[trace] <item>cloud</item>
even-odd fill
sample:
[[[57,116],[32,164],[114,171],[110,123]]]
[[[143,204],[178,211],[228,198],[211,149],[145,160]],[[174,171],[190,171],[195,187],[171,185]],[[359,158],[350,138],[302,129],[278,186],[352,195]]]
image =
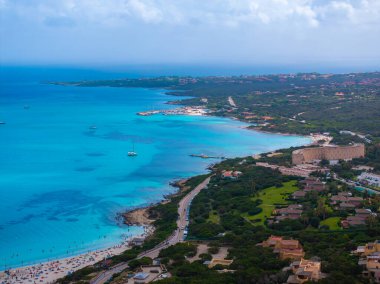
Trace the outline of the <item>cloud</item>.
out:
[[[357,24],[380,23],[380,0],[337,0],[333,1],[319,0],[210,0],[206,1],[190,0],[177,1],[163,0],[72,0],[59,1],[15,0],[10,1],[0,0],[0,8],[10,13],[20,14],[30,18],[36,18],[43,22],[49,24],[51,19],[64,19],[68,22],[85,23],[104,25],[123,25],[131,21],[140,21],[146,24],[173,24],[190,25],[196,22],[208,25],[218,25],[234,27],[250,24],[254,25],[283,24],[303,24],[311,28],[315,28],[326,23],[333,23],[337,20],[351,22]]]
[[[0,27],[0,36],[6,38],[0,48],[0,57],[7,59],[12,58],[42,58],[49,54],[53,58],[87,58],[88,62],[95,58],[112,58],[115,62],[119,59],[139,61],[150,61],[154,60],[171,61],[211,60],[218,61],[226,60],[235,61],[274,60],[278,58],[290,62],[301,56],[311,58],[317,61],[319,57],[330,61],[338,57],[361,59],[362,55],[371,58],[379,58],[380,54],[376,47],[380,44],[380,0],[187,0],[68,0],[52,1],[30,0],[0,0],[2,23]],[[50,46],[50,52],[43,52],[46,46]]]

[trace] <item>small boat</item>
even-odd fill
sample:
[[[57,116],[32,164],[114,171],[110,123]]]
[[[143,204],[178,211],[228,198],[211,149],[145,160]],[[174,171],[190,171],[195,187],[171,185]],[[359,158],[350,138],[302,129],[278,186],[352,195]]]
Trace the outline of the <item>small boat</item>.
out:
[[[24,105],[24,109],[29,109],[31,107],[28,105]]]
[[[134,151],[134,142],[133,144],[133,150],[128,152],[127,155],[131,157],[139,155],[137,153],[137,152]]]
[[[0,121],[0,125],[2,125],[7,124],[3,121]]]
[[[92,125],[88,128],[92,130],[96,130],[97,129],[96,125]]]

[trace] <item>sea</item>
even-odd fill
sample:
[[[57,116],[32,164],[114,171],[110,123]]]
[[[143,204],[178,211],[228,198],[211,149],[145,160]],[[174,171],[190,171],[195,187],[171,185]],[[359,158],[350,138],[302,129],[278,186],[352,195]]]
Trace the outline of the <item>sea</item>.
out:
[[[205,173],[208,165],[219,160],[193,158],[189,154],[202,154],[231,157],[251,155],[286,147],[304,145],[311,141],[307,137],[267,134],[245,129],[247,124],[231,119],[206,116],[155,115],[146,117],[138,116],[137,112],[155,109],[169,109],[174,107],[166,102],[179,99],[159,89],[61,86],[50,84],[51,81],[72,81],[160,75],[160,69],[118,70],[98,70],[87,68],[38,67],[0,67],[0,121],[6,123],[0,125],[0,270],[17,267],[70,256],[114,245],[126,238],[143,232],[143,227],[123,225],[116,217],[120,212],[157,202],[176,190],[168,184],[174,180]],[[126,154],[133,149],[139,154],[135,157],[130,157]],[[204,72],[192,70],[194,75]]]

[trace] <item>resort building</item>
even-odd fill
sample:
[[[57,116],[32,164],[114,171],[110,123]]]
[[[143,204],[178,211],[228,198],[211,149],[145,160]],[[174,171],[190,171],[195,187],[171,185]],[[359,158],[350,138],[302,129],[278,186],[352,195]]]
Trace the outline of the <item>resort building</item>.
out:
[[[356,144],[348,146],[337,146],[335,145],[320,147],[305,148],[293,151],[292,156],[292,163],[296,165],[300,164],[311,163],[316,161],[327,160],[331,161],[332,160],[350,160],[354,158],[359,158],[364,157],[365,153],[365,148],[364,144]]]
[[[287,283],[301,284],[306,282],[309,281],[318,281],[326,277],[326,275],[325,274],[321,272],[321,262],[319,261],[307,260],[302,258],[301,260],[295,261],[291,264],[290,268],[294,275],[290,275],[287,281]]]
[[[285,259],[292,259],[294,260],[301,259],[304,255],[305,254],[301,245],[298,240],[286,240],[279,236],[270,236],[267,240],[258,245],[260,245],[264,247],[268,247],[273,248],[273,252],[279,254],[280,259],[284,260]]]

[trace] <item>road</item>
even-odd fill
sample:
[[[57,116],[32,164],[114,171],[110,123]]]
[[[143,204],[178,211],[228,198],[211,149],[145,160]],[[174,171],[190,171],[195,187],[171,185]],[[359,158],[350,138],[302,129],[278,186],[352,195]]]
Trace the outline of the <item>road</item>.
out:
[[[151,250],[150,250],[139,255],[139,258],[147,256],[153,259],[156,258],[161,250],[175,244],[183,241],[184,232],[183,228],[187,227],[189,223],[186,219],[186,210],[190,205],[192,200],[201,190],[207,186],[211,178],[209,177],[206,179],[190,192],[184,197],[180,200],[178,209],[178,213],[179,217],[177,221],[177,228],[174,232],[168,239],[161,243]]]
[[[338,177],[336,174],[332,177],[335,179],[355,188],[360,187],[364,192],[364,190],[370,193],[375,194],[380,194],[380,192],[373,189],[369,188],[366,187],[361,185],[357,186],[354,181],[346,180],[345,179]]]
[[[99,274],[93,279],[89,282],[92,284],[102,284],[108,281],[114,274],[119,273],[128,268],[128,263],[124,263],[126,262],[113,266],[110,270],[107,270]]]
[[[160,251],[170,246],[178,243],[183,241],[184,237],[184,230],[182,229],[188,226],[189,222],[186,217],[186,211],[189,207],[193,198],[203,189],[207,186],[209,182],[211,177],[208,177],[184,197],[180,200],[178,209],[178,213],[179,217],[177,221],[177,229],[164,241],[152,249],[139,254],[137,258],[148,257],[153,259],[158,257]],[[103,284],[109,280],[114,274],[119,273],[124,270],[128,267],[128,263],[123,262],[99,274],[93,279],[89,282],[92,284]]]
[[[231,96],[229,96],[228,99],[229,104],[233,107],[237,107],[236,104]]]

